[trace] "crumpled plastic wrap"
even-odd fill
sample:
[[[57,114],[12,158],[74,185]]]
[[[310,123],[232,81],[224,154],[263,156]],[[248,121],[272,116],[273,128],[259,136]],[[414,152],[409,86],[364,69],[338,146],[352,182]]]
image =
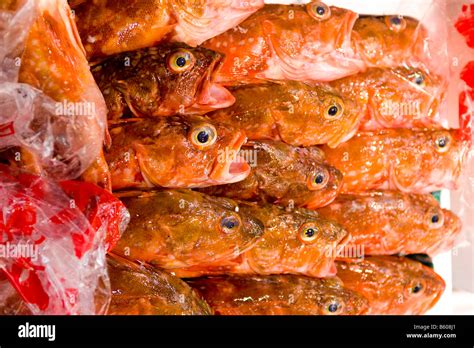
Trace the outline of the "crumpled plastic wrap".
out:
[[[46,179],[0,165],[0,209],[2,213],[0,221],[0,267],[26,303],[29,310],[34,314],[105,314],[110,300],[110,285],[107,273],[105,257],[107,250],[111,249],[128,224],[129,214],[123,204],[111,194],[91,184],[69,181],[58,184]]]
[[[104,100],[91,75],[82,44],[79,40],[76,27],[66,0],[23,0],[16,9],[7,1],[0,6],[0,150],[16,146],[20,147],[33,154],[34,161],[30,164],[46,175],[57,180],[72,179],[82,174],[97,157],[102,149],[106,125],[106,109]],[[47,22],[52,20],[54,17],[54,25],[47,27]]]

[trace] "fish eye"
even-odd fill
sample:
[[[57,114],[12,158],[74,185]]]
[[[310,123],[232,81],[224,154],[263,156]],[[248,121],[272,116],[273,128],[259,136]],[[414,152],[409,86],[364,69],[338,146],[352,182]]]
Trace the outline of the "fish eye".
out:
[[[425,79],[424,75],[420,72],[415,72],[411,77],[411,81],[417,85],[423,87],[425,84]]]
[[[391,30],[398,33],[399,32],[403,31],[406,27],[406,20],[402,17],[404,16],[387,16],[385,20],[386,24],[389,28]]]
[[[209,125],[204,125],[194,128],[191,133],[190,139],[191,143],[200,149],[204,149],[210,147],[216,142],[217,138],[217,132],[214,126],[207,124]]]
[[[410,291],[411,294],[420,294],[424,289],[423,284],[419,282],[418,282],[411,286]]]
[[[327,184],[329,180],[329,172],[324,167],[323,169],[316,171],[316,173],[310,177],[308,184],[308,188],[311,190],[319,190],[325,187]]]
[[[437,136],[435,140],[435,145],[436,151],[440,153],[444,153],[448,151],[450,146],[451,140],[451,138],[449,134],[442,134],[438,136]]]
[[[325,119],[330,120],[334,120],[339,119],[342,115],[344,110],[344,106],[343,102],[339,98],[335,99],[331,98],[331,99],[326,101],[325,103],[324,114]]]
[[[444,216],[443,212],[439,209],[433,209],[427,212],[427,224],[430,229],[437,229],[443,226],[444,222]]]
[[[227,216],[222,219],[220,225],[221,229],[225,234],[229,234],[233,232],[238,230],[241,224],[239,218],[235,216]]]
[[[343,307],[341,303],[338,301],[334,299],[333,299],[325,303],[324,310],[325,314],[332,315],[336,315],[341,313]]]
[[[179,50],[171,55],[168,59],[168,65],[171,70],[175,72],[180,73],[189,70],[194,64],[195,59],[193,55],[190,51],[186,50]]]
[[[325,4],[321,2],[314,2],[307,5],[307,9],[309,14],[314,18],[320,21],[322,21],[328,19],[331,15],[331,11],[329,7]]]
[[[318,228],[313,225],[315,224],[310,223],[306,223],[301,226],[298,234],[298,238],[304,243],[306,244],[310,244],[314,242],[318,236],[319,232]]]

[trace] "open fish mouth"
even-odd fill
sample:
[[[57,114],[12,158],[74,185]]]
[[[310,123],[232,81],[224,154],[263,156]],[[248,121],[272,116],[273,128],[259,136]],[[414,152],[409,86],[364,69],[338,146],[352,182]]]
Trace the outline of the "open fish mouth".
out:
[[[223,86],[215,82],[216,75],[223,61],[223,58],[220,54],[211,64],[207,72],[203,78],[199,90],[202,91],[198,94],[196,103],[191,107],[194,109],[207,112],[223,108],[229,107],[235,103],[235,98],[230,91]]]
[[[244,180],[250,173],[251,168],[244,158],[239,155],[240,148],[247,142],[247,138],[244,132],[238,131],[232,140],[230,145],[224,149],[225,153],[217,157],[215,165],[209,177],[216,184],[228,184],[238,182]]]

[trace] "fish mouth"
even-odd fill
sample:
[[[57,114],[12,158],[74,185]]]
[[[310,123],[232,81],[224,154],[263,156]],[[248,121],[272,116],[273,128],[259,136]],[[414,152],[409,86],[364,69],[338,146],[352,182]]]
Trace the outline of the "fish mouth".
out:
[[[342,32],[344,35],[343,42],[347,42],[346,41],[345,39],[349,36],[348,44],[351,45],[353,29],[357,20],[360,17],[357,13],[350,11],[346,14],[342,29],[343,28]]]
[[[251,168],[244,158],[239,155],[240,148],[247,142],[247,138],[244,132],[238,131],[227,148],[229,151],[223,156],[218,156],[216,163],[209,177],[216,184],[228,184],[238,182],[244,180],[250,173]],[[224,160],[220,159],[224,156]]]
[[[213,61],[203,78],[199,90],[201,91],[197,97],[197,101],[192,108],[203,112],[209,112],[218,109],[229,107],[235,103],[235,98],[230,91],[220,84],[216,83],[215,79],[223,61],[223,55],[218,55]]]
[[[357,111],[352,118],[347,129],[347,131],[334,134],[336,135],[330,139],[327,144],[329,148],[335,148],[340,144],[345,142],[352,138],[357,132],[359,130],[361,118],[362,118],[360,113],[361,112]]]

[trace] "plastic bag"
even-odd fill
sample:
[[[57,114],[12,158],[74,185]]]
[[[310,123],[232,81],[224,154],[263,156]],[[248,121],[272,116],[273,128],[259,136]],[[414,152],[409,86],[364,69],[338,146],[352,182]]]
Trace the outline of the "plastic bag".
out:
[[[113,247],[128,223],[129,215],[123,204],[111,194],[90,184],[78,182],[64,182],[59,185],[43,178],[12,169],[2,165],[0,169],[0,208],[2,215],[0,222],[0,266],[23,299],[33,314],[102,314],[106,312],[110,297],[110,286],[106,268],[105,256],[107,250]]]
[[[17,8],[0,8],[0,149],[19,146],[32,153],[34,166],[49,176],[59,180],[76,178],[87,169],[100,153],[103,143],[106,124],[106,107],[102,95],[93,78],[69,8],[66,1],[40,0],[26,0]],[[53,26],[47,23],[54,20]]]

